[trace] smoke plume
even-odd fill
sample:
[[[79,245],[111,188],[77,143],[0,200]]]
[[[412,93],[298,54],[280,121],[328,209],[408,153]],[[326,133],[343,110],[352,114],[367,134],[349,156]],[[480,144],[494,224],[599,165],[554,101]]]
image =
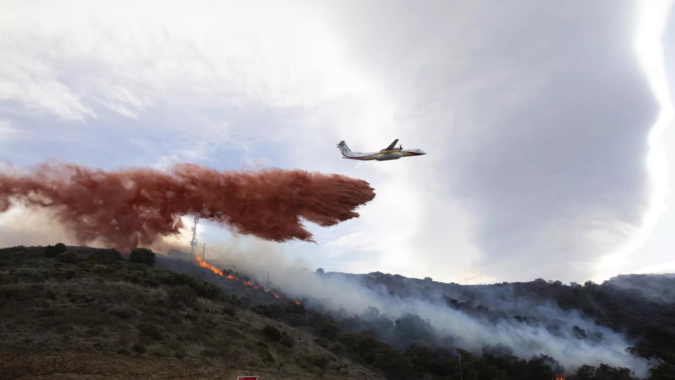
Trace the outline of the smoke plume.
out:
[[[32,209],[36,208],[49,210],[55,219],[75,234],[78,243],[97,241],[126,251],[141,245],[149,246],[165,236],[177,235],[183,226],[180,216],[192,215],[218,222],[237,233],[253,235],[268,240],[280,242],[295,239],[313,242],[312,234],[304,228],[301,218],[322,226],[329,226],[360,216],[353,210],[375,198],[374,191],[367,182],[340,175],[270,169],[251,172],[219,171],[192,164],[175,165],[168,173],[147,169],[134,169],[112,172],[65,164],[43,164],[31,173],[0,173],[0,214],[8,211],[12,205],[19,204]]]

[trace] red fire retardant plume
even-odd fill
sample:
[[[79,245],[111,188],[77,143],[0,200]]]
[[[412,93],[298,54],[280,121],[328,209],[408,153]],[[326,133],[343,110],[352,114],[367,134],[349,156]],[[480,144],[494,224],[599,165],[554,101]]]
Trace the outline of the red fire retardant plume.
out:
[[[31,174],[0,174],[0,212],[6,212],[13,203],[20,203],[29,207],[50,209],[57,220],[73,232],[80,243],[87,243],[98,239],[109,246],[124,250],[133,249],[140,244],[149,246],[163,236],[176,235],[182,226],[180,216],[193,215],[218,222],[237,232],[279,242],[295,239],[313,242],[312,234],[305,229],[300,218],[328,227],[360,215],[353,210],[375,198],[374,191],[367,182],[340,175],[271,169],[252,172],[219,171],[192,164],[175,165],[169,173],[146,169],[134,169],[112,172],[63,164],[44,164]]]

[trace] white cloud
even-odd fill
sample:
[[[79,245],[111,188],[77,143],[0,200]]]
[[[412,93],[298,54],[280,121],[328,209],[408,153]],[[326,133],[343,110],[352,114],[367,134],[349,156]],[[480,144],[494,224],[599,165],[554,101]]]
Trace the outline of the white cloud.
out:
[[[83,164],[100,164],[99,144],[125,152],[114,156],[116,166],[143,165],[164,169],[177,162],[194,161],[231,170],[265,165],[344,174],[369,181],[377,193],[375,200],[360,210],[361,217],[330,229],[308,226],[321,244],[298,244],[294,254],[335,270],[396,272],[441,280],[484,281],[506,277],[587,276],[590,262],[627,240],[644,210],[640,147],[641,123],[649,117],[649,99],[625,49],[617,42],[629,37],[628,8],[598,3],[581,9],[564,8],[542,14],[527,1],[497,9],[480,0],[469,4],[385,2],[377,3],[255,2],[150,2],[144,1],[51,3],[24,1],[20,7],[0,4],[0,118],[30,134],[32,148],[0,154],[0,160],[38,161],[55,154],[41,149],[59,137],[58,152]],[[334,144],[345,139],[353,150],[380,150],[397,137],[406,148],[420,147],[429,155],[391,162],[354,163],[341,159]],[[560,32],[570,28],[570,23],[590,28],[593,38]],[[59,130],[48,132],[53,120],[59,120]]]

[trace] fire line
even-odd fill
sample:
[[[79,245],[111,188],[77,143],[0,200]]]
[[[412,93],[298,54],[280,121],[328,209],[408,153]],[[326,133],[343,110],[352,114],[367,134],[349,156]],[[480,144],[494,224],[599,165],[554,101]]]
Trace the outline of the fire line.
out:
[[[261,287],[249,281],[245,281],[228,274],[229,275],[225,275],[221,270],[219,270],[214,266],[206,262],[201,258],[197,255],[194,255],[200,267],[206,268],[219,275],[231,280],[234,280],[252,288],[264,290],[264,292],[270,292],[276,299],[280,299],[280,296],[273,292],[271,292],[267,289]],[[297,305],[302,305],[298,300],[294,300]]]

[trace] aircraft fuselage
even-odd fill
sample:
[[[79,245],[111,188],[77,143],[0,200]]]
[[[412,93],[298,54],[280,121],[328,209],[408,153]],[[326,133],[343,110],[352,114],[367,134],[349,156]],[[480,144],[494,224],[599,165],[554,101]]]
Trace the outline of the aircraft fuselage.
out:
[[[418,156],[427,154],[422,149],[403,149],[402,146],[396,148],[395,145],[398,141],[397,139],[387,147],[377,152],[352,152],[346,144],[345,141],[341,141],[337,146],[342,154],[344,159],[359,160],[363,161],[372,160],[382,161],[393,160],[405,157]]]
[[[343,159],[362,160],[375,160],[379,161],[394,160],[405,157],[418,156],[426,153],[418,149],[410,149],[402,150],[394,149],[392,150],[382,150],[378,152],[343,152]]]

